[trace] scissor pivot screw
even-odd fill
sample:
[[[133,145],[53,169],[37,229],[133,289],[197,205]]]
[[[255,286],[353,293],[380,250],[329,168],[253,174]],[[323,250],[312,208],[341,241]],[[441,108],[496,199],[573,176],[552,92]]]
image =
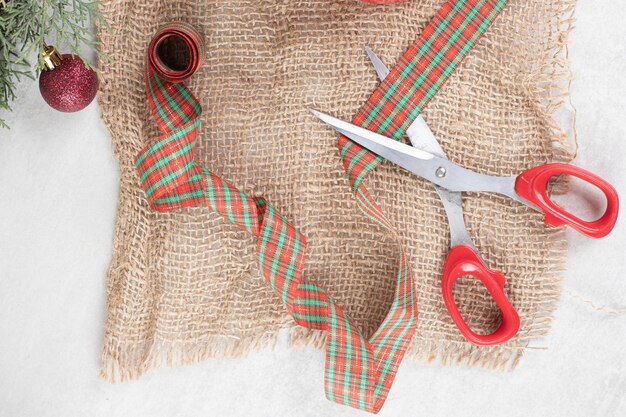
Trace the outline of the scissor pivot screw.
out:
[[[438,178],[442,178],[446,176],[446,169],[443,167],[438,167],[435,173]]]

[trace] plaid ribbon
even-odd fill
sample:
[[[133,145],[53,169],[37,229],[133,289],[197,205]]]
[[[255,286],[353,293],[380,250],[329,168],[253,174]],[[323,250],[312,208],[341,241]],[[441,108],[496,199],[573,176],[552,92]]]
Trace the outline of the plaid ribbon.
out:
[[[400,251],[396,290],[391,308],[378,330],[368,340],[327,292],[302,277],[307,239],[262,197],[250,197],[210,171],[194,162],[194,152],[201,113],[200,103],[181,81],[190,74],[177,74],[160,61],[156,52],[160,42],[170,36],[178,36],[188,45],[191,56],[190,67],[197,68],[203,50],[202,39],[192,27],[184,23],[174,22],[160,30],[150,43],[145,71],[145,83],[149,106],[162,134],[140,151],[135,161],[141,183],[151,208],[161,212],[199,205],[204,205],[257,238],[258,261],[265,279],[277,294],[297,324],[304,327],[328,332],[325,374],[325,392],[329,400],[373,413],[381,409],[416,326],[417,309],[412,272],[404,250]],[[398,139],[442,85],[503,7],[507,0],[448,0],[357,115],[353,122]],[[362,183],[367,173],[374,169],[382,159],[341,136],[338,144],[343,163],[359,206],[368,217],[380,224],[400,239]]]

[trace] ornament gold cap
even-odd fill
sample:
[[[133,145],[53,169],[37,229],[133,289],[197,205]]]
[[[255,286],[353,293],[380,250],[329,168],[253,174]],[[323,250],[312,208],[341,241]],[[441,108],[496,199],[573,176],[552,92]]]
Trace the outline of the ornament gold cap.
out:
[[[41,54],[42,59],[44,64],[44,70],[51,70],[55,68],[60,65],[60,64],[63,59],[62,55],[58,52],[54,46],[50,45],[44,44],[44,48]]]

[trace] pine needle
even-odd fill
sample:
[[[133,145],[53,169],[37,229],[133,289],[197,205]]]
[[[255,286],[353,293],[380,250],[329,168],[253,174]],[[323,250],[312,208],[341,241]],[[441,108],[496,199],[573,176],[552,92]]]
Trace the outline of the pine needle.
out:
[[[98,51],[92,33],[92,25],[106,28],[105,16],[98,8],[100,0],[0,0],[0,111],[11,111],[11,103],[15,98],[17,82],[23,77],[35,79],[43,67],[43,62],[40,55],[44,42],[55,46],[61,52],[80,55],[84,46],[94,51],[100,60],[110,59]],[[35,54],[38,56],[37,62],[30,63],[27,59]],[[8,128],[6,122],[0,116],[0,128]],[[87,66],[97,71],[90,62],[84,61]]]

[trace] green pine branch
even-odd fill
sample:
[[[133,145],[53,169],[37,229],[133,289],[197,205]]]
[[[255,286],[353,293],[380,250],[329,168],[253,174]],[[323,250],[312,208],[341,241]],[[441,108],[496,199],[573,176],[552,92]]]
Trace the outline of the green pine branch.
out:
[[[35,79],[43,67],[43,63],[40,53],[45,43],[53,45],[62,53],[81,54],[81,49],[85,46],[95,51],[99,59],[109,59],[98,51],[92,33],[92,25],[96,24],[100,27],[107,27],[103,13],[98,10],[99,0],[0,0],[0,111],[11,111],[11,103],[15,98],[17,82],[23,77]],[[0,116],[0,127],[9,128],[6,123]],[[29,59],[37,54],[37,62],[30,63]],[[90,67],[94,68],[89,62],[85,62]]]

